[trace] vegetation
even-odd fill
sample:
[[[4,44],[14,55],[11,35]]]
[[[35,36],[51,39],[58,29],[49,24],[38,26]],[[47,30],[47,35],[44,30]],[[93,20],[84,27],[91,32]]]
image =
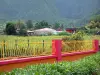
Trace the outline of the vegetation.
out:
[[[27,36],[27,30],[31,30],[45,28],[50,28],[52,26],[47,23],[49,22],[43,21],[45,20],[38,22],[33,26],[32,20],[28,20],[25,24],[23,21],[19,20],[17,21],[19,22],[12,23],[14,22],[9,22],[6,24],[6,28],[4,30],[6,34],[7,32],[7,35],[13,35],[17,34],[18,35]]]
[[[46,28],[50,28],[50,25],[47,23],[49,22],[47,22],[43,20],[43,21],[36,23],[34,27],[36,29]]]
[[[100,22],[99,21],[95,22],[96,21],[91,21],[88,25],[87,27],[91,29],[100,29]]]
[[[33,25],[32,20],[28,20],[26,23],[27,28],[29,29],[33,28]]]
[[[82,36],[86,36],[86,34],[82,31],[80,31],[76,33],[69,36],[64,36],[62,39],[63,42],[62,49],[63,52],[73,52],[76,51],[74,52],[81,51],[85,51],[92,50],[92,41],[86,40],[86,38]]]
[[[59,23],[55,23],[52,28],[56,30],[59,28],[60,28],[60,24]]]
[[[6,24],[5,33],[9,35],[15,35],[16,33],[16,31],[15,24],[10,22]]]
[[[22,57],[35,56],[44,55],[51,54],[52,48],[52,39],[60,39],[63,37],[61,36],[37,36],[39,37],[35,36],[30,36],[26,37],[22,36],[24,37],[20,36],[21,37],[17,36],[0,36],[1,40],[0,38],[0,58],[3,58],[3,56],[6,60],[6,57],[9,57],[10,56],[12,60],[13,58],[14,57]],[[3,53],[4,50],[6,52]],[[4,53],[4,56],[3,55]]]
[[[97,53],[97,54],[90,56],[84,58],[78,61],[70,62],[63,62],[51,64],[44,64],[36,65],[28,66],[23,69],[14,69],[13,71],[4,73],[1,73],[1,75],[34,75],[32,74],[37,75],[100,75],[100,70],[99,72],[100,68],[100,53]]]
[[[63,37],[62,39],[63,41],[67,41],[78,40],[84,40],[84,37],[82,37],[86,34],[82,31],[80,31],[76,33],[71,35],[71,36],[68,37],[68,36]]]

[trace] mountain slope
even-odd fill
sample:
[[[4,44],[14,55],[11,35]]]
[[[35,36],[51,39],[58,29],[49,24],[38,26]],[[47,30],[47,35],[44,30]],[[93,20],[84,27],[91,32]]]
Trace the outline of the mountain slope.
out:
[[[59,21],[63,22],[61,23],[67,22],[68,19],[83,19],[84,17],[88,17],[91,13],[95,11],[99,8],[100,8],[100,0],[0,0],[0,19],[12,20],[17,19],[19,19],[28,20],[26,19],[39,20],[37,21],[42,20],[46,20],[52,22]]]

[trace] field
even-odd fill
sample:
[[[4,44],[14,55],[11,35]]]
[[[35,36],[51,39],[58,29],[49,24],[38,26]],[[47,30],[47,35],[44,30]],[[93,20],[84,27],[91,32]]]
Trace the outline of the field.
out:
[[[60,39],[64,36],[30,36],[26,37],[18,36],[9,36],[3,35],[1,36],[0,37],[0,57],[2,58],[10,56],[11,57],[17,57],[21,56],[19,57],[33,56],[44,55],[51,54],[52,50],[52,40],[55,39]]]
[[[13,36],[1,35],[0,38],[0,56],[1,58],[5,58],[5,59],[9,56],[10,58],[15,57],[19,57],[17,58],[21,57],[34,56],[47,55],[51,54],[52,50],[52,40],[55,39],[63,39],[61,38],[65,36],[25,36],[27,37],[21,36]],[[78,42],[70,42],[70,44],[67,43],[69,42],[65,43],[68,45],[65,45],[64,49],[65,48],[64,50],[63,48],[63,52],[70,52],[74,50],[75,51],[90,49],[92,49],[92,42],[91,40],[95,39],[96,39],[100,40],[100,38],[99,38],[100,36],[85,36],[84,37],[85,40],[89,40],[91,41],[86,42],[88,41],[80,42],[82,43]],[[86,44],[83,46],[81,45]]]

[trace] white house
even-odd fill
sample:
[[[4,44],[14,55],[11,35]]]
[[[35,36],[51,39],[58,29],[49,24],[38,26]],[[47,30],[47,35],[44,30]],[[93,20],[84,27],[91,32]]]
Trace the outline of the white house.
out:
[[[42,28],[44,29],[39,29],[32,31],[27,31],[27,34],[32,36],[33,35],[46,35],[57,34],[57,31],[53,29],[49,28]]]

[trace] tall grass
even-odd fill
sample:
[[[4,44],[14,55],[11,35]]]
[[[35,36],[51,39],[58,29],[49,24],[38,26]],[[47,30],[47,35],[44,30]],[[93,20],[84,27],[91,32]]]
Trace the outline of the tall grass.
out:
[[[3,35],[1,36],[0,37],[0,56],[1,58],[12,57],[20,57],[35,56],[44,55],[51,54],[52,50],[52,40],[55,39],[60,39],[63,37],[61,36],[28,36],[26,37],[22,36],[24,37],[20,36],[11,36]],[[5,44],[3,43],[5,40]]]

